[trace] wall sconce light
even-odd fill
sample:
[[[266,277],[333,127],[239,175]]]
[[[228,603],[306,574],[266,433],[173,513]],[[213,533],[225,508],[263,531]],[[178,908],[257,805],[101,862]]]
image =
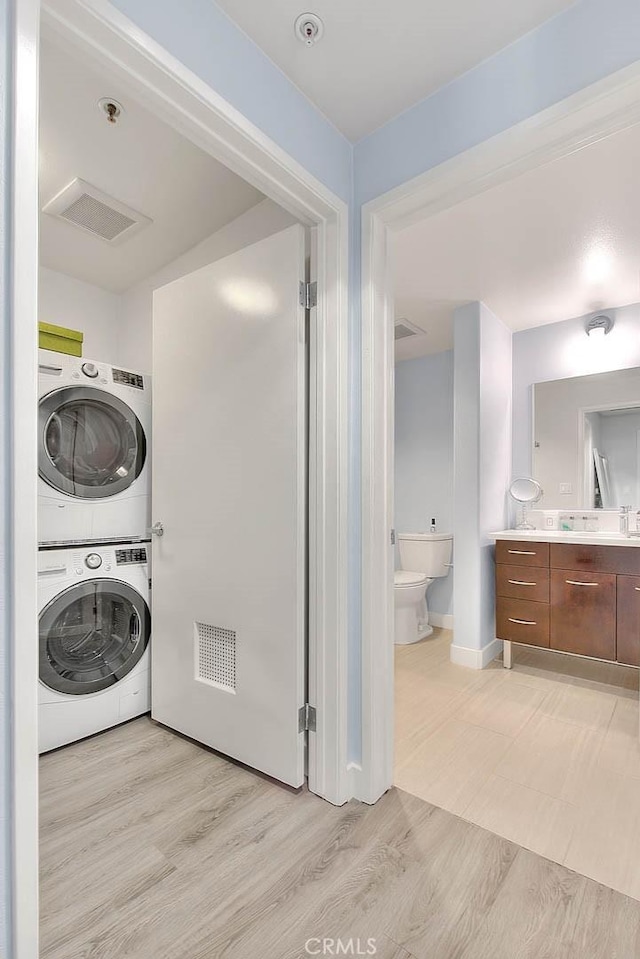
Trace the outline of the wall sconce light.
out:
[[[586,334],[592,339],[602,340],[612,329],[614,324],[612,319],[608,316],[604,315],[596,315],[587,321],[585,328]]]

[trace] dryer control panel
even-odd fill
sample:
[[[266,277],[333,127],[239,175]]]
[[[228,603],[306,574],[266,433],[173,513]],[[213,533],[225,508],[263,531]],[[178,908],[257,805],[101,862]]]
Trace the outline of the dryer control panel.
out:
[[[112,374],[114,383],[116,383],[136,388],[141,390],[144,389],[144,384],[143,375],[114,368],[113,367]]]
[[[116,549],[116,565],[127,565],[147,562],[147,552],[145,547],[136,547],[134,548],[120,549]]]

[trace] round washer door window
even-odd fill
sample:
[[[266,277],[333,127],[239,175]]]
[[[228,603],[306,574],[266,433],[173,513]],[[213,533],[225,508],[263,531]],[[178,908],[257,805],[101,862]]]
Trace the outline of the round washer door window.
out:
[[[124,678],[139,662],[148,644],[150,635],[150,615],[148,606],[143,597],[128,584],[112,579],[95,579],[71,587],[58,595],[41,611],[39,623],[39,672],[41,681],[48,687],[59,692],[75,695],[89,694],[108,688]]]
[[[146,460],[146,441],[142,425],[132,410],[117,397],[99,389],[86,387],[68,387],[51,392],[41,399],[39,406],[39,471],[42,478],[55,489],[77,498],[104,498],[123,491],[131,485],[140,474]]]

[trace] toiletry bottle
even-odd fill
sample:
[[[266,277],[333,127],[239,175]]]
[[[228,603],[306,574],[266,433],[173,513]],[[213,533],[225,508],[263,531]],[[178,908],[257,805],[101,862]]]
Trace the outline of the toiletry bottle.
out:
[[[436,531],[436,522],[435,518],[431,518],[431,524],[430,531],[433,533],[437,532]]]

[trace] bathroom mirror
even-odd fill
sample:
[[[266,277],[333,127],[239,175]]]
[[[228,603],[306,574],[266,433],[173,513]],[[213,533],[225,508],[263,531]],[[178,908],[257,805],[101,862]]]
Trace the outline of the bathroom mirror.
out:
[[[544,490],[539,506],[553,509],[619,509],[622,505],[640,509],[640,368],[635,368],[534,384],[533,392],[533,475]]]
[[[541,486],[535,479],[521,477],[514,480],[509,488],[509,493],[513,500],[519,504],[521,508],[521,513],[520,520],[515,529],[534,529],[533,525],[527,522],[527,508],[538,503],[544,494]]]

